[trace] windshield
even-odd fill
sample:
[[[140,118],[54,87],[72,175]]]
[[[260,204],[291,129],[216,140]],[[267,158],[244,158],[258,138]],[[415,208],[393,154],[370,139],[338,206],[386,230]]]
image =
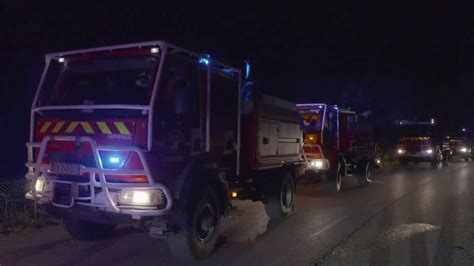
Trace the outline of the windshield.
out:
[[[402,137],[417,137],[428,136],[432,136],[434,131],[434,127],[431,125],[408,125],[400,127],[399,126],[398,132],[399,130],[399,136]]]
[[[321,131],[322,125],[322,110],[318,109],[317,109],[313,111],[315,112],[309,111],[311,112],[300,112],[300,115],[302,119],[301,124],[302,129],[304,130],[317,131]]]
[[[39,97],[38,106],[67,105],[121,104],[148,105],[151,97],[155,75],[158,64],[158,58],[149,56],[134,56],[132,57],[108,58],[99,58],[83,60],[68,60],[66,57],[65,62],[60,63],[56,60],[52,60],[43,86]]]

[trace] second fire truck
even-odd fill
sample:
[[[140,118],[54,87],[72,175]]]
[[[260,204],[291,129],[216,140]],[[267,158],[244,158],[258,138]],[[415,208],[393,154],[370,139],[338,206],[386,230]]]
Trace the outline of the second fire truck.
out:
[[[326,175],[333,183],[333,188],[336,192],[341,190],[343,178],[354,175],[358,177],[359,181],[363,184],[371,184],[373,177],[373,169],[381,161],[376,155],[376,148],[373,138],[373,133],[371,127],[366,123],[359,121],[357,113],[353,111],[340,108],[334,105],[315,103],[296,104],[302,120],[301,125],[304,136],[304,154],[305,160],[308,165],[307,174]]]

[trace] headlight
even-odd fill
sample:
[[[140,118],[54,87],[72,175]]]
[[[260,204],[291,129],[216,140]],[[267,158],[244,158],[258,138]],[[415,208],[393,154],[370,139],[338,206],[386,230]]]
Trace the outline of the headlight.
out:
[[[375,161],[377,165],[380,165],[381,163],[381,159],[376,159],[376,161]]]
[[[45,185],[45,180],[44,176],[39,176],[36,181],[35,185],[35,189],[36,193],[42,193]]]
[[[406,151],[402,149],[398,149],[397,152],[399,154],[404,154],[405,152]]]
[[[458,150],[461,152],[466,153],[467,152],[467,148],[465,147],[463,147]]]
[[[323,169],[325,166],[325,164],[323,160],[317,159],[316,160],[312,160],[310,163],[310,166],[313,168],[319,169]]]
[[[163,195],[161,190],[123,190],[119,195],[118,200],[119,204],[124,205],[131,205],[150,206],[154,206],[161,205],[163,201],[162,197]]]
[[[433,152],[433,150],[432,149],[428,149],[424,151],[428,154],[432,154]]]

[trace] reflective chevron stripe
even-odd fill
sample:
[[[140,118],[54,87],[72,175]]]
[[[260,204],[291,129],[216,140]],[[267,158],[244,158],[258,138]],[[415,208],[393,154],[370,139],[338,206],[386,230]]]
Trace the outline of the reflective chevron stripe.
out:
[[[80,122],[81,125],[84,130],[87,134],[93,134],[94,132],[94,131],[91,126],[89,122]]]
[[[116,127],[120,134],[124,135],[128,135],[132,134],[130,132],[123,122],[114,122],[115,127]]]
[[[40,133],[45,133],[48,129],[51,124],[52,123],[48,121],[44,123],[40,130]]]
[[[67,133],[71,133],[75,130],[79,123],[80,122],[71,122],[67,128],[65,132]]]
[[[103,134],[112,134],[111,130],[110,129],[107,124],[108,123],[102,122],[96,122],[97,125],[100,130]]]
[[[100,121],[96,122],[82,121],[74,121],[70,122],[66,121],[45,121],[41,126],[39,132],[43,134],[48,133],[56,133],[54,134],[63,133],[74,133],[76,129],[80,126],[86,134],[93,134],[97,132],[107,135],[114,134],[113,130],[114,131],[120,133],[116,135],[131,135],[131,133],[125,122],[110,122]]]
[[[65,123],[64,121],[60,121],[62,122],[58,122],[55,126],[52,131],[52,133],[58,133],[61,129]]]

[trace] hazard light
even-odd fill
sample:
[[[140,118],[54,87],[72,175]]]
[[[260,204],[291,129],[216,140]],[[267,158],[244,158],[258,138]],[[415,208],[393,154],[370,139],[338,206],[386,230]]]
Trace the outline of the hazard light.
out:
[[[200,64],[209,65],[210,61],[210,56],[207,54],[203,54],[205,55],[201,55],[203,56],[199,58],[199,62]]]
[[[120,162],[120,158],[116,157],[110,157],[109,160],[110,163],[114,164],[118,164]]]
[[[121,157],[117,156],[105,156],[101,155],[102,162],[104,170],[105,169],[117,169],[123,167],[124,163],[124,161]]]

